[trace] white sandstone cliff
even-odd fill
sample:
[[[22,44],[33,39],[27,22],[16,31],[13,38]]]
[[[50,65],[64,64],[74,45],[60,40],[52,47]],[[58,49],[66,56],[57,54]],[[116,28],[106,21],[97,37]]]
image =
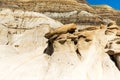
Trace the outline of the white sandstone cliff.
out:
[[[107,40],[105,44],[102,42],[104,42],[106,38],[104,34],[106,29],[97,28],[82,30],[84,31],[75,31],[76,27],[76,25],[75,24],[71,24],[63,26],[62,25],[61,23],[47,17],[41,14],[34,12],[26,12],[21,10],[17,10],[13,11],[9,9],[2,9],[0,12],[0,80],[120,80],[120,72],[117,68],[114,63],[110,58],[108,54],[106,53],[105,52],[104,48],[107,43]],[[49,39],[46,39],[45,36],[52,33],[52,35],[50,35]],[[62,27],[60,28],[57,27]]]

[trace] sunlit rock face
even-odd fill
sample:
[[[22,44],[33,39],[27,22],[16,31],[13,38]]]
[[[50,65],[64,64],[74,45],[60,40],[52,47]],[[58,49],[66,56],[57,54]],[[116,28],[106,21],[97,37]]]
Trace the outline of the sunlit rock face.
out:
[[[44,34],[49,31],[50,27],[58,27],[62,25],[61,23],[53,20],[41,14],[33,12],[30,12],[18,10],[13,11],[9,9],[1,9],[0,14],[0,32],[1,30],[0,34],[1,38],[0,36],[0,44],[3,45],[10,45],[16,48],[21,51],[25,52],[27,51],[31,51],[35,49],[40,46],[45,46],[46,44],[46,39],[44,38]]]
[[[119,21],[120,23],[120,18],[119,14],[120,16],[120,11],[118,11],[107,5],[99,5],[97,6],[93,6],[93,7],[98,15],[105,19],[112,19],[110,20],[116,21],[117,24],[120,25]]]
[[[45,52],[46,54],[50,55],[50,66],[45,78],[46,80],[50,79],[51,80],[56,80],[56,79],[60,80],[64,80],[68,79],[72,80],[76,79],[77,80],[94,80],[92,79],[99,80],[114,80],[112,79],[119,80],[120,78],[120,73],[118,69],[110,58],[106,52],[105,54],[105,46],[108,42],[108,41],[112,39],[106,39],[110,36],[104,34],[106,33],[107,27],[97,26],[99,27],[91,27],[79,30],[80,31],[75,31],[75,25],[73,24],[69,24],[71,25],[66,25],[56,29],[53,31],[51,31],[45,35],[49,40],[48,39],[49,44]],[[51,49],[53,49],[54,50],[50,52],[52,53],[49,53],[46,51]],[[72,32],[69,32],[69,30],[72,30]],[[119,74],[115,75],[114,74],[118,73]],[[61,67],[65,66],[64,67],[64,68]],[[115,76],[113,77],[112,75],[113,75]],[[110,77],[111,75],[112,77]],[[49,74],[50,73],[52,74]]]
[[[105,52],[109,54],[110,55],[112,60],[115,61],[116,64],[119,70],[120,70],[120,42],[119,44],[120,40],[120,27],[116,26],[118,25],[113,24],[113,25],[108,26],[107,30],[105,31],[106,37],[108,41],[105,48]]]
[[[48,68],[48,56],[44,54],[43,55],[44,50],[47,46],[47,40],[44,36],[46,33],[50,31],[50,29],[55,28],[62,26],[62,24],[61,23],[49,18],[44,15],[38,13],[25,11],[19,10],[13,10],[15,11],[8,9],[1,9],[0,14],[0,76],[1,74],[0,80],[38,80],[43,80]]]
[[[115,20],[111,19],[100,17],[101,15],[97,13],[98,8],[94,7],[90,7],[84,0],[31,0],[0,0],[0,39],[0,80],[120,80],[120,27],[117,26]],[[107,10],[111,10],[113,8],[107,7]],[[72,23],[64,25],[61,23]],[[105,11],[106,6],[102,7]],[[106,25],[100,25],[104,23]],[[50,18],[56,19],[54,20]]]
[[[111,60],[109,56],[106,52],[105,47],[113,37],[110,37],[110,40],[108,35],[105,35],[106,30],[108,30],[106,27],[102,26],[90,27],[78,30],[76,25],[72,23],[73,24],[70,24],[64,25],[39,13],[19,10],[3,9],[1,9],[0,14],[0,32],[1,30],[0,37],[1,35],[0,42],[0,74],[1,75],[0,80],[120,80],[120,72],[113,61]]]

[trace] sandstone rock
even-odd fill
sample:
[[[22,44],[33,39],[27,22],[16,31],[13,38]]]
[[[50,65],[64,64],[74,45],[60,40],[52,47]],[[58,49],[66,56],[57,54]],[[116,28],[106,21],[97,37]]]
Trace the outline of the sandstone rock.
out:
[[[118,54],[120,51],[119,50],[120,44],[119,46],[120,36],[118,36],[118,35],[120,28],[119,27],[115,25],[110,25],[112,26],[109,26],[105,32],[106,36],[108,40],[108,44],[106,45],[106,49],[108,49],[108,53],[111,55]]]
[[[52,31],[49,32],[44,36],[49,39],[51,37],[56,34],[57,35],[64,34],[68,32],[72,33],[71,32],[73,33],[75,31],[76,27],[76,25],[74,24],[67,24],[69,25],[65,25]]]
[[[120,78],[120,73],[118,69],[116,67],[114,63],[113,63],[107,53],[106,55],[104,49],[106,43],[107,43],[106,39],[106,35],[104,35],[107,27],[103,27],[105,28],[96,28],[92,29],[88,28],[83,30],[79,32],[76,32],[72,35],[75,36],[77,35],[78,36],[74,38],[78,39],[76,44],[72,38],[65,37],[70,35],[68,34],[60,34],[59,37],[55,38],[53,42],[51,44],[53,51],[50,57],[50,65],[48,72],[45,77],[46,80],[50,79],[51,80],[56,80],[56,79],[60,80],[64,80],[69,79],[74,80],[76,77],[76,80],[94,80],[92,79],[99,80],[112,80],[114,79],[119,80]],[[62,39],[66,39],[67,40],[63,43],[62,43],[58,41]],[[117,73],[114,78],[109,76],[115,74]],[[50,46],[46,47],[51,49],[51,47]],[[97,77],[93,77],[94,74]],[[99,74],[95,74],[98,73],[100,73]],[[99,75],[100,75],[102,76],[100,77]],[[97,66],[96,64],[97,62]],[[64,65],[64,69],[63,67]],[[92,64],[89,64],[90,63]],[[73,73],[70,73],[71,72]],[[50,73],[52,74],[49,74]]]
[[[1,75],[0,80],[38,80],[43,80],[48,68],[48,61],[49,59],[47,55],[43,54],[44,49],[45,49],[47,45],[46,41],[48,40],[43,36],[48,32],[49,32],[50,28],[56,28],[63,25],[61,23],[49,18],[44,15],[35,12],[31,12],[19,10],[4,9],[3,7],[0,12],[0,77]]]
[[[120,65],[119,61],[120,61],[119,57],[120,55],[119,56],[120,52],[120,43],[119,45],[120,40],[119,31],[120,31],[120,27],[116,26],[118,25],[112,24],[114,25],[110,25],[105,32],[106,37],[106,41],[107,39],[108,41],[105,48],[105,52],[109,54],[111,57],[112,55],[112,58],[116,64],[118,68],[119,70],[120,68],[119,64]]]
[[[81,46],[77,49],[83,50],[81,49],[85,50],[83,49],[87,49],[89,48],[88,44],[89,45],[92,43],[87,44],[89,43],[85,43],[87,42],[91,42],[92,41],[92,37],[91,33],[88,32],[91,31],[95,31],[99,29],[103,29],[103,35],[102,34],[100,31],[102,37],[101,37],[100,41],[102,46],[105,46],[107,43],[107,47],[105,47],[106,52],[110,55],[115,55],[120,53],[119,48],[120,48],[119,43],[120,39],[119,41],[119,30],[120,30],[118,26],[114,24],[110,25],[109,25],[108,29],[107,27],[101,27],[103,26],[99,27],[89,27],[82,30],[78,30],[81,32],[75,32],[73,36],[75,36],[75,35],[79,37],[79,38],[82,37],[81,40],[80,45],[83,44],[85,44],[85,46]],[[63,34],[59,35],[60,36],[56,39],[59,43],[64,44],[67,40],[69,35],[67,34],[65,34],[61,35]],[[72,38],[68,38],[70,39],[75,42],[73,43],[76,44],[78,43],[78,41],[77,37],[73,37],[73,40]],[[120,60],[116,59],[115,63],[117,63],[117,65],[119,65],[119,61]],[[106,37],[106,39],[103,39],[103,37]],[[83,42],[82,40],[85,40],[86,42]],[[80,51],[77,51],[77,53],[80,53]],[[102,36],[104,35],[105,33],[105,36]],[[119,66],[116,67],[120,68],[119,67]],[[109,43],[109,47],[108,45]],[[119,57],[118,55],[117,57]]]
[[[27,51],[31,51],[41,46],[42,49],[43,45],[45,48],[46,40],[48,40],[44,38],[44,34],[48,32],[49,32],[51,26],[51,28],[53,28],[58,27],[62,25],[61,23],[53,20],[41,14],[33,12],[23,11],[19,10],[15,10],[14,13],[12,10],[8,9],[2,9],[0,12],[0,32],[1,30],[0,37],[1,35],[0,40],[0,44],[3,45],[9,45],[13,46],[20,51],[26,52]]]
[[[0,4],[5,8],[0,8],[0,80],[120,80],[120,71],[117,69],[120,69],[120,49],[119,44],[120,38],[119,34],[120,30],[118,26],[114,24],[109,20],[103,19],[107,21],[107,25],[103,25],[99,26],[102,22],[103,18],[98,15],[92,13],[86,10],[91,8],[91,12],[93,9],[85,3],[82,5],[81,2],[77,4],[76,0],[49,0],[51,1],[45,0],[44,1],[38,0],[1,0]],[[77,26],[74,24],[70,24],[64,25],[37,12],[31,12],[27,11],[17,10],[15,9],[34,10],[34,8],[39,11],[39,9],[43,10],[44,14],[52,15],[54,17],[58,20],[62,21],[66,23],[73,22],[86,24],[81,29],[78,27],[82,27],[81,25]],[[53,10],[57,12],[61,6],[63,6],[58,13],[50,12]],[[105,53],[111,49],[114,53],[110,54]],[[85,27],[90,23],[92,25],[97,24],[97,26],[89,26]],[[78,10],[81,5],[83,10]],[[113,60],[109,57],[113,55]],[[51,4],[46,6],[47,2]],[[49,10],[46,13],[44,9]],[[70,6],[74,6],[70,10]],[[9,7],[13,9],[5,9]],[[47,8],[43,9],[44,5]],[[56,4],[55,10],[53,8]],[[31,5],[35,3],[37,5]],[[66,7],[68,3],[70,5]],[[66,11],[68,8],[68,12]]]
[[[81,31],[77,32],[76,28],[77,28],[75,24],[70,24],[62,26],[62,24],[51,19],[41,14],[34,12],[25,12],[20,10],[16,11],[15,9],[14,13],[12,10],[8,9],[2,9],[0,18],[1,32],[4,32],[0,34],[2,37],[4,33],[8,34],[9,38],[5,36],[5,40],[7,38],[8,40],[2,43],[0,47],[0,76],[1,74],[0,80],[53,80],[84,80],[94,80],[92,79],[99,80],[119,80],[120,78],[120,73],[119,71],[113,62],[108,55],[109,54],[105,54],[104,47],[106,46],[102,45],[108,43],[104,41],[106,40],[106,38],[105,31],[107,27],[102,28],[100,27],[92,27],[84,29]],[[48,47],[46,44],[47,40],[44,36],[48,31],[51,35],[52,34],[49,38],[50,39],[56,35],[58,36],[56,38],[52,38],[54,42],[49,42],[49,39],[48,42]],[[62,39],[67,40],[63,43],[61,43]],[[72,34],[68,31],[72,29],[73,29]],[[20,25],[18,23],[23,24],[19,26]],[[50,28],[54,28],[52,29],[50,31]],[[17,19],[14,18],[17,16]],[[50,54],[51,55],[46,55],[46,54]],[[2,31],[5,30],[7,31]]]

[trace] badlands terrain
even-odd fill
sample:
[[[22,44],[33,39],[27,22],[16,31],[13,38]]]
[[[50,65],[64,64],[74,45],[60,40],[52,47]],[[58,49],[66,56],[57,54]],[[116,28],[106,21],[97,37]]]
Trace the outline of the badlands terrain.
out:
[[[107,5],[90,5],[84,0],[0,0],[0,80],[120,80],[120,22],[120,12]]]

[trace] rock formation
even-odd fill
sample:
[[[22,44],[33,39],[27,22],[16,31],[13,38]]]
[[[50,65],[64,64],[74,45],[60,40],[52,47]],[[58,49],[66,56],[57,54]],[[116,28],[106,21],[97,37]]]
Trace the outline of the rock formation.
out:
[[[116,22],[111,19],[108,19],[100,16],[99,12],[91,12],[94,11],[99,11],[98,8],[89,6],[84,0],[43,0],[45,1],[39,0],[0,0],[0,39],[0,80],[120,80],[120,27],[117,26]],[[72,23],[64,25],[61,23]],[[55,21],[57,20],[62,22]],[[50,18],[56,19],[54,20]]]
[[[120,52],[120,42],[119,44],[120,40],[120,34],[119,36],[120,31],[120,27],[117,27],[117,25],[113,25],[109,26],[105,32],[105,33],[107,36],[106,35],[108,42],[105,48],[107,54],[108,52],[109,56],[110,54],[112,58],[115,62],[118,67],[119,71],[120,69],[120,54],[119,56]]]
[[[42,53],[47,46],[47,39],[44,37],[45,33],[49,32],[50,29],[53,28],[62,26],[62,24],[41,14],[33,12],[24,11],[20,10],[14,10],[14,11],[10,9],[1,9],[0,14],[0,77],[1,75],[0,80],[38,80],[44,80],[44,78],[46,71],[48,68],[48,57]]]
[[[67,32],[71,33],[75,32],[76,28],[77,28],[75,24],[70,24],[66,25],[56,29],[56,30],[51,31],[47,34],[44,36],[49,39],[51,39],[49,38],[55,35],[58,35],[67,33]]]
[[[41,45],[45,45],[46,43],[46,39],[44,37],[44,32],[45,34],[48,30],[49,32],[50,27],[52,26],[53,28],[57,26],[61,26],[62,25],[61,23],[56,21],[56,22],[53,20],[41,14],[36,13],[32,12],[31,13],[26,11],[26,12],[20,10],[16,10],[13,12],[12,10],[8,9],[2,9],[0,12],[0,32],[1,30],[0,35],[1,35],[0,40],[0,44],[3,45],[10,45],[20,49],[20,51],[27,52],[25,51],[30,51],[35,49],[39,46]]]
[[[50,56],[51,56],[50,60],[50,64],[51,66],[49,67],[48,74],[47,74],[45,79],[48,80],[48,79],[52,80],[56,80],[56,79],[60,80],[64,80],[68,79],[73,80],[75,79],[80,80],[94,80],[92,79],[99,80],[114,80],[112,79],[119,80],[120,78],[120,74],[118,70],[116,69],[115,65],[111,60],[107,53],[105,53],[105,47],[107,43],[112,40],[117,38],[117,36],[109,34],[107,34],[107,30],[109,30],[109,28],[102,26],[98,27],[90,27],[71,33],[61,33],[61,30],[58,28],[54,30],[53,29],[53,33],[60,33],[60,34],[55,34],[52,36],[57,35],[57,37],[50,39],[52,38],[48,38],[53,42],[50,42],[47,48],[47,50],[51,49],[50,45],[53,46],[53,51]],[[118,73],[114,78],[109,76],[115,74]],[[65,25],[64,28],[67,28],[68,26],[69,25]],[[50,32],[45,35],[50,34],[52,35],[51,32]],[[44,53],[48,54],[47,51]],[[92,76],[96,76],[97,77],[92,77]],[[113,28],[110,28],[113,30],[114,26]],[[64,68],[61,67],[65,66],[64,67]],[[55,68],[55,69],[53,68],[54,66]],[[51,74],[51,75],[49,74],[50,72]],[[99,75],[96,74],[100,73],[99,74]],[[58,73],[60,74],[55,74]],[[105,33],[106,31],[106,35]],[[63,51],[64,49],[64,53]],[[119,48],[119,45],[118,46]],[[92,64],[89,64],[90,63]],[[113,69],[115,70],[112,70]],[[55,75],[57,76],[54,76]]]

